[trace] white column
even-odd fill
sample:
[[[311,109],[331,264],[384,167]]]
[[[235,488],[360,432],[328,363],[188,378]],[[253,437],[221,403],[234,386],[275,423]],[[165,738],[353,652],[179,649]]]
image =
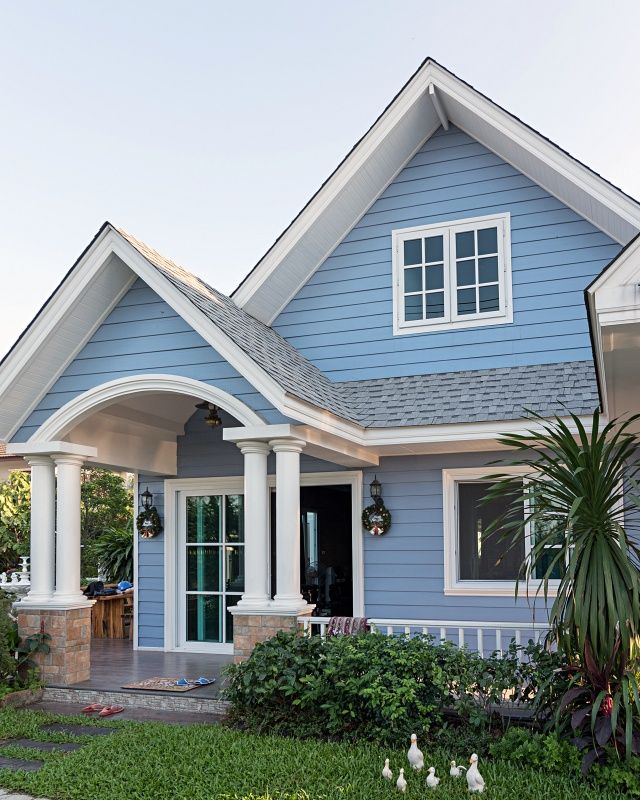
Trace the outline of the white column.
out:
[[[30,575],[31,587],[29,593],[21,602],[28,604],[45,605],[51,601],[55,584],[55,468],[51,457],[45,455],[35,456],[26,457],[31,469],[31,521],[30,544]]]
[[[55,455],[54,460],[57,467],[57,515],[56,546],[56,585],[53,602],[58,606],[69,604],[90,604],[80,590],[81,572],[81,468],[84,460],[82,456],[70,455]]]
[[[268,610],[270,599],[269,574],[269,491],[267,481],[267,459],[270,449],[268,443],[256,441],[244,441],[236,443],[244,457],[244,535],[245,539],[244,556],[245,584],[244,593],[237,605],[242,609]]]
[[[305,443],[298,440],[276,439],[269,443],[276,455],[276,591],[273,603],[273,609],[295,612],[306,608],[307,603],[303,600],[300,589],[300,455]]]

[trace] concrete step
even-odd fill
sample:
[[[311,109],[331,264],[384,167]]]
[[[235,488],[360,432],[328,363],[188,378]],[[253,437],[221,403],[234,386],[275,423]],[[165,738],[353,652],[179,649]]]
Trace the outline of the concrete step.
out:
[[[226,713],[229,707],[229,702],[214,698],[190,696],[194,693],[176,694],[171,694],[164,692],[140,691],[124,691],[81,689],[57,687],[48,687],[44,689],[43,701],[47,702],[68,703],[78,703],[84,706],[94,703],[100,703],[104,705],[121,705],[127,708],[153,709],[165,711],[222,716]],[[108,719],[124,718],[122,713]]]

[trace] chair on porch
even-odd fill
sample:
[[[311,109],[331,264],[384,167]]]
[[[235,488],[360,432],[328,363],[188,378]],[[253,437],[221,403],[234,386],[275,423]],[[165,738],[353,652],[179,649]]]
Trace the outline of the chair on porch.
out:
[[[354,635],[368,632],[369,626],[366,618],[362,617],[345,617],[335,616],[330,618],[327,629],[327,636]]]
[[[134,609],[133,594],[125,594],[125,602],[122,615],[122,623],[124,634],[124,638],[133,639],[133,613]]]

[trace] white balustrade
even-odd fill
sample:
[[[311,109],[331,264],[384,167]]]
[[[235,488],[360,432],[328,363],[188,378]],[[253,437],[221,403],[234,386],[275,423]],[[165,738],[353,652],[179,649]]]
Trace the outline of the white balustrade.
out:
[[[548,630],[548,625],[544,623],[467,622],[453,621],[381,619],[368,619],[370,630],[392,636],[432,635],[437,642],[451,641],[461,648],[465,647],[487,656],[491,651],[485,648],[485,633],[493,634],[495,645],[494,651],[500,657],[504,657],[505,649],[502,643],[514,641],[519,647],[522,642],[531,639],[537,644]],[[302,616],[298,618],[305,635],[317,634],[325,638],[330,618]],[[471,644],[475,639],[475,647]],[[471,635],[467,638],[468,631]]]
[[[27,594],[31,586],[29,569],[28,567],[29,559],[26,555],[21,558],[21,568],[14,570],[9,578],[6,572],[0,573],[0,589],[20,596]]]

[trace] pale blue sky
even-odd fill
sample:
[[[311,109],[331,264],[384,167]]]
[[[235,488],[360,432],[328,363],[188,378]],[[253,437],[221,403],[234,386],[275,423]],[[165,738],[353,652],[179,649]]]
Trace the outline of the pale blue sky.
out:
[[[7,350],[106,218],[113,221],[225,291],[230,293],[428,54],[630,193],[640,198],[640,170],[637,35],[640,25],[640,6],[637,2],[537,1],[351,2],[347,0],[243,2],[80,0],[0,0],[0,265],[3,289],[0,322],[0,354]]]

